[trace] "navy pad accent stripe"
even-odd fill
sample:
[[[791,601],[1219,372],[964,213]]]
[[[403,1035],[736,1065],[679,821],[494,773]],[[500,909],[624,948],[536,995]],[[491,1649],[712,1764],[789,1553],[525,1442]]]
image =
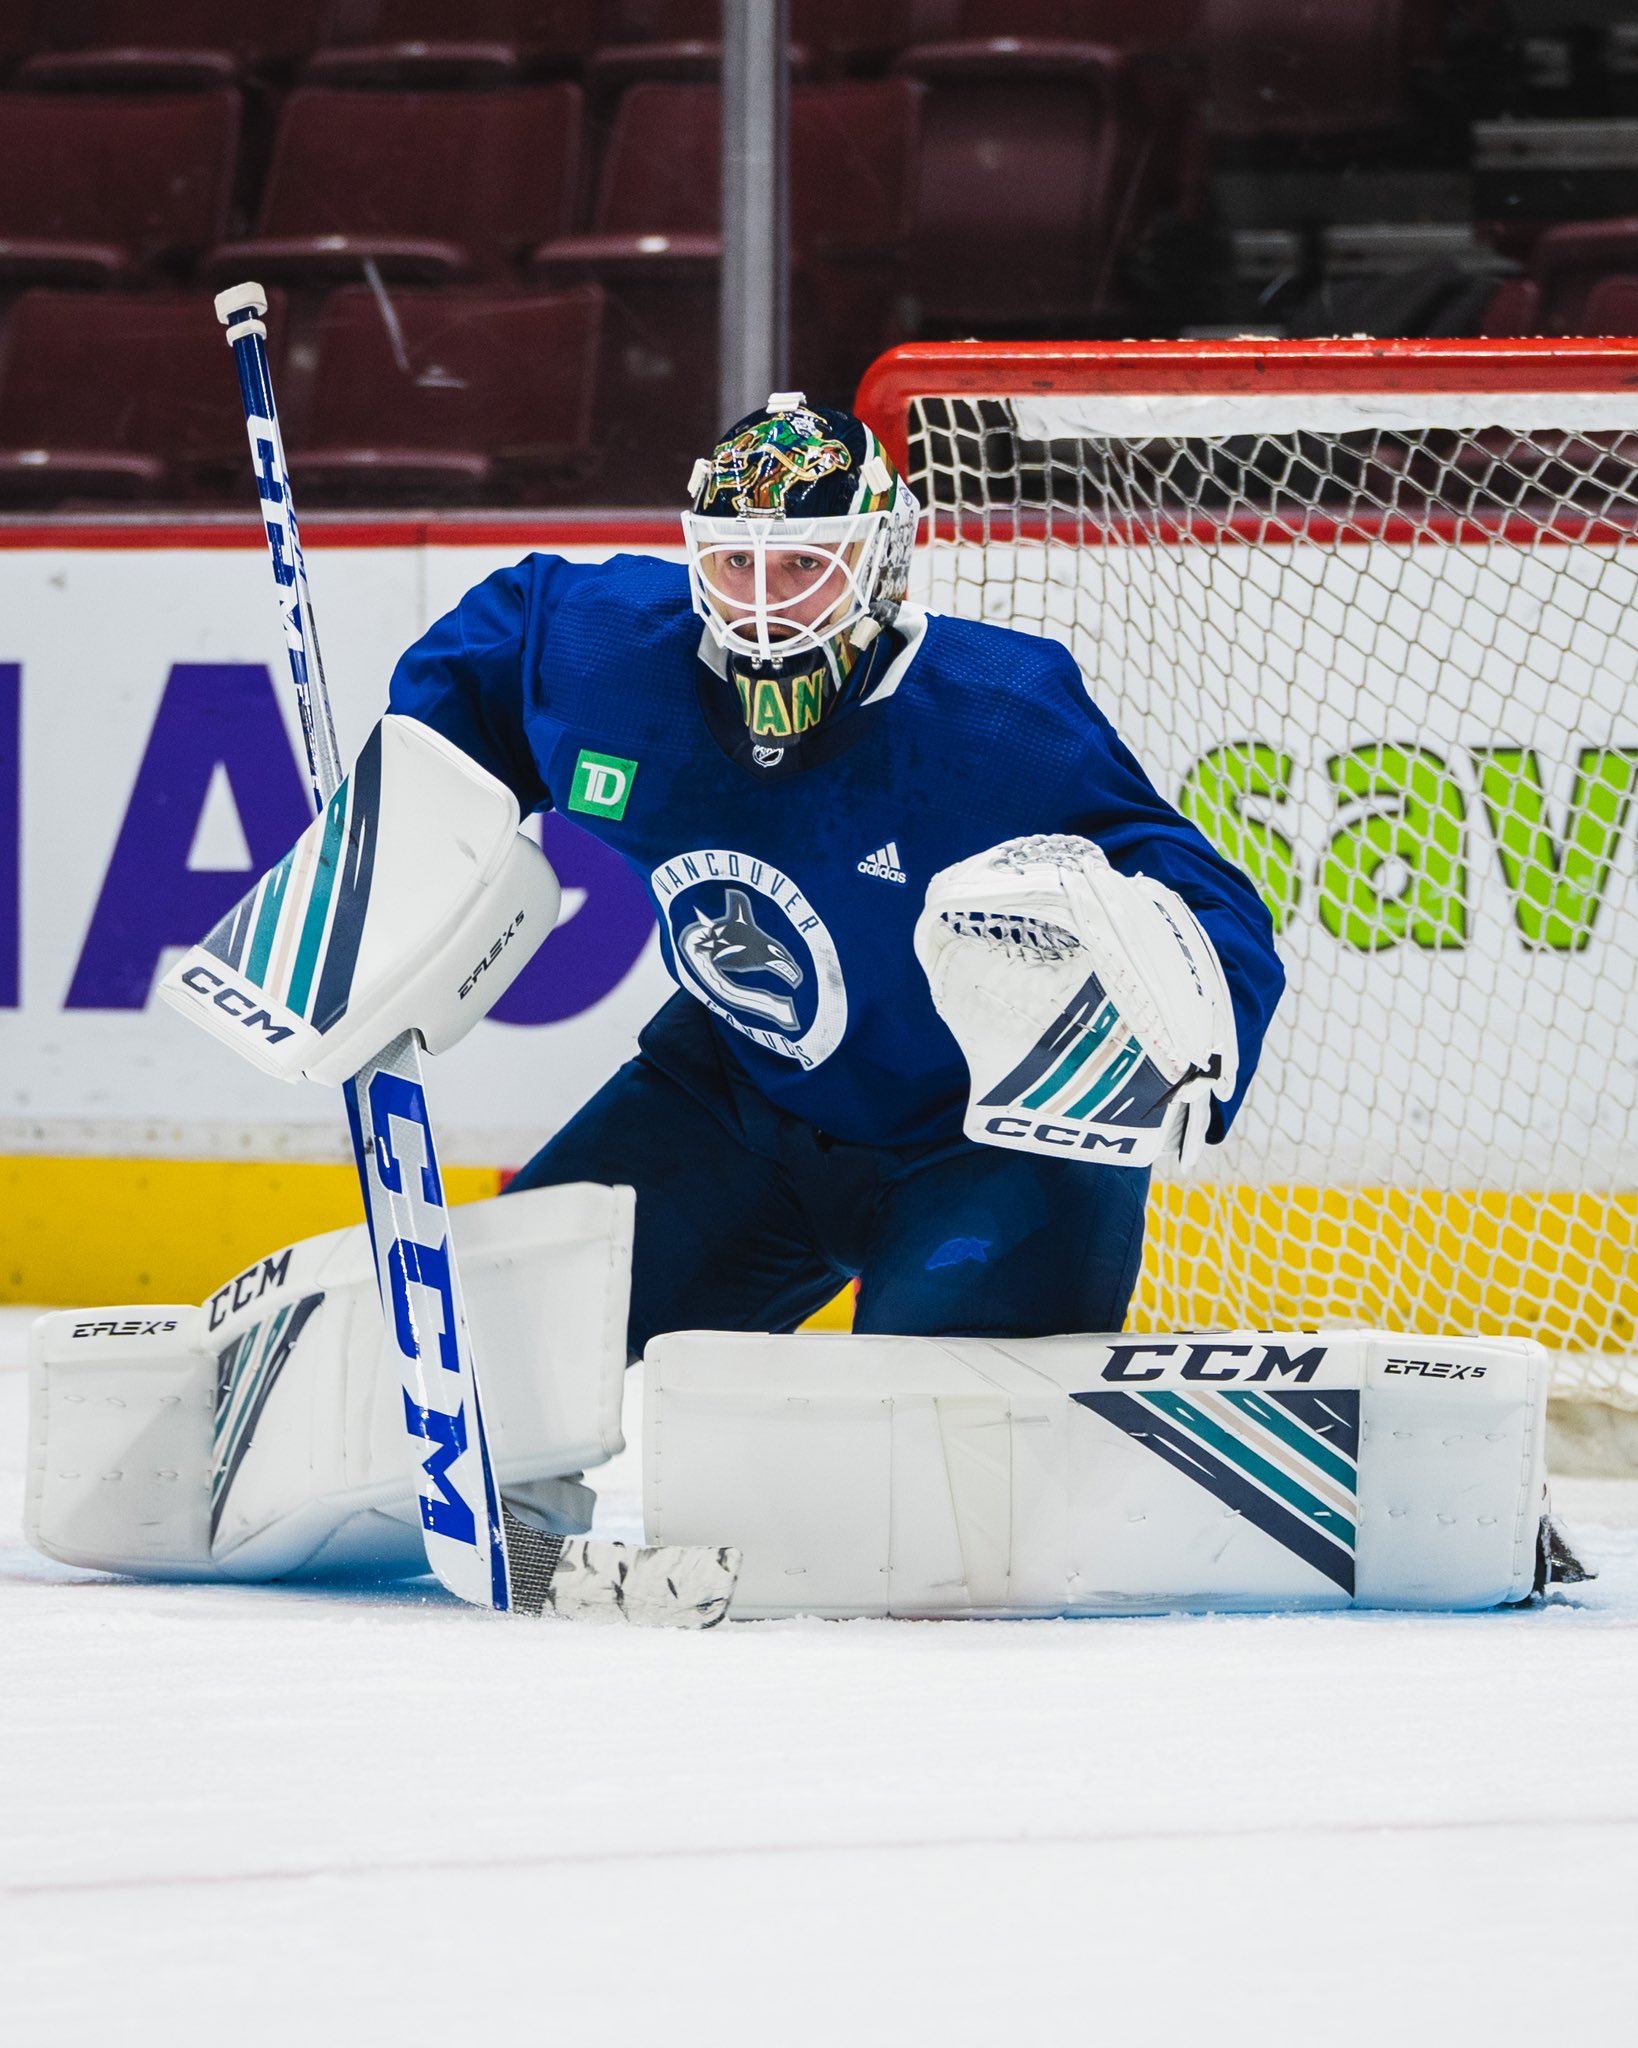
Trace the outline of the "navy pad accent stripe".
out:
[[[352,792],[351,812],[337,885],[332,927],[312,1015],[313,1026],[322,1034],[346,1013],[370,894],[380,809],[382,729],[377,723],[350,776]]]
[[[1263,1396],[1283,1408],[1357,1464],[1360,1441],[1360,1395],[1357,1389],[1326,1392],[1309,1390],[1279,1390],[1265,1386],[1259,1390]]]
[[[214,1486],[210,1522],[211,1539],[214,1544],[221,1516],[242,1461],[253,1442],[259,1420],[271,1392],[311,1316],[325,1298],[321,1292],[303,1297],[295,1308],[272,1356],[267,1362],[263,1378],[252,1405],[240,1427],[238,1439],[227,1466]],[[222,1353],[218,1374],[218,1404],[226,1391],[235,1365],[247,1361],[240,1358],[241,1340],[237,1340]]]
[[[1071,1398],[1114,1424],[1190,1479],[1199,1484],[1352,1597],[1355,1587],[1355,1565],[1352,1553],[1324,1536],[1314,1525],[1280,1505],[1238,1471],[1203,1448],[1198,1441],[1168,1421],[1158,1410],[1128,1393],[1097,1391],[1076,1393]]]
[[[1105,999],[1103,987],[1096,974],[1091,974],[1059,1016],[1049,1026],[1022,1062],[982,1099],[982,1106],[1005,1105],[1037,1084],[1062,1058],[1079,1032],[1089,1027]]]
[[[236,971],[241,967],[252,924],[252,916],[260,885],[252,888],[216,926],[199,942],[200,948]]]

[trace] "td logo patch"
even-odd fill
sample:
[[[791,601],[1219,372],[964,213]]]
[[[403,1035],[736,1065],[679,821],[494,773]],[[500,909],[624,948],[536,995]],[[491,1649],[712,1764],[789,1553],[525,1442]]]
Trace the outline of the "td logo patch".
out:
[[[609,756],[583,749],[578,755],[573,773],[568,809],[613,820],[623,819],[638,766],[635,760]]]
[[[810,1069],[822,1063],[838,1046],[848,1023],[846,990],[834,941],[818,913],[789,876],[765,862],[725,848],[694,851],[661,864],[653,871],[652,886],[662,912],[662,932],[672,971],[680,986],[701,1000],[720,1019],[766,1049]]]

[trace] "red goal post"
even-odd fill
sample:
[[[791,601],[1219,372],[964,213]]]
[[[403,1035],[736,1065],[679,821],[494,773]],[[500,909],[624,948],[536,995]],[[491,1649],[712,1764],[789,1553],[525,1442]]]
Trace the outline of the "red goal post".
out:
[[[1159,786],[1253,878],[1274,916],[1291,986],[1236,1129],[1195,1180],[1158,1185],[1135,1320],[1152,1327],[1376,1323],[1434,1332],[1501,1331],[1538,1337],[1556,1353],[1558,1391],[1638,1409],[1638,340],[1353,341],[918,344],[889,352],[865,374],[856,405],[893,451],[925,507],[913,594],[921,603],[1061,638]]]

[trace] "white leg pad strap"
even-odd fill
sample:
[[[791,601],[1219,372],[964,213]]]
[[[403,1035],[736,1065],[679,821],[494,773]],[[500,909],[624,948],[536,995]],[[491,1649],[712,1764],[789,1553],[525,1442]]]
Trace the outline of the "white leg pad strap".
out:
[[[645,1357],[644,1510],[650,1543],[730,1543],[744,1552],[734,1616],[1039,1616],[1357,1606],[1459,1609],[1491,1607],[1530,1594],[1544,1493],[1546,1357],[1538,1345],[1507,1339],[1418,1339],[1387,1334],[1068,1337],[1012,1341],[811,1335],[780,1337],[690,1332],[656,1338]]]
[[[303,1241],[250,1266],[202,1305],[62,1311],[39,1318],[30,1335],[30,1444],[25,1503],[25,1532],[35,1548],[71,1564],[157,1577],[267,1579],[299,1571],[424,1571],[414,1462],[395,1363],[389,1354],[363,1225]],[[539,1484],[601,1464],[619,1450],[634,1199],[630,1190],[581,1184],[526,1192],[456,1208],[452,1223],[499,1485],[529,1501]]]

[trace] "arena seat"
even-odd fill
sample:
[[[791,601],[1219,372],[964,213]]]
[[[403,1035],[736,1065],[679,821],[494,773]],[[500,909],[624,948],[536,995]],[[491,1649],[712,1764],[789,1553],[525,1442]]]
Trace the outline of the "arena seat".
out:
[[[382,274],[402,281],[435,283],[503,276],[521,252],[569,226],[578,171],[582,100],[579,86],[568,83],[479,93],[441,92],[407,93],[302,88],[291,94],[281,121],[254,235],[216,247],[205,265],[213,280],[232,281],[247,274],[305,282],[352,281],[371,258]]]
[[[720,101],[716,86],[641,83],[620,99],[598,193],[592,233],[555,238],[535,251],[531,273],[546,282],[597,281],[610,293],[599,382],[600,443],[607,442],[613,471],[645,495],[679,493],[690,462],[716,431],[717,275],[720,258]],[[791,98],[792,377],[841,399],[882,343],[906,240],[919,92],[909,81],[884,79],[795,87]]]
[[[1539,285],[1530,277],[1507,277],[1497,284],[1482,317],[1479,331],[1482,336],[1493,338],[1514,338],[1539,334],[1541,330],[1541,294]]]
[[[1587,334],[1629,337],[1638,336],[1638,273],[1628,272],[1606,276],[1591,287],[1586,300],[1584,330]]]
[[[74,0],[74,5],[50,4],[34,7],[33,53],[20,68],[19,83],[31,88],[182,89],[234,83],[248,76],[286,73],[317,40],[324,0],[284,0],[275,8],[248,7],[243,0],[147,0]]]
[[[178,270],[220,238],[225,229],[240,121],[240,98],[229,90],[171,95],[105,97],[7,93],[0,96],[0,281],[87,284],[128,283],[146,274]]]
[[[457,8],[447,0],[335,0],[322,47],[310,60],[304,76],[312,83],[403,87],[482,86],[511,82],[540,73],[576,70],[599,38],[596,0],[461,0]]]
[[[1113,266],[1122,242],[1164,201],[1191,208],[1199,164],[1197,123],[1183,101],[1167,106],[1118,52],[1096,44],[995,40],[916,45],[894,67],[927,85],[908,283],[926,321],[934,325],[990,324],[1012,332],[1107,315],[1118,303]]]
[[[969,40],[1015,37],[1029,40],[1086,41],[1124,50],[1181,48],[1199,33],[1209,0],[933,0],[919,9],[918,39]]]
[[[24,293],[11,312],[4,368],[0,373],[0,501],[11,505],[112,498],[187,499],[206,492],[254,503],[243,417],[232,361],[206,295],[198,291],[105,295],[38,289]],[[277,372],[285,329],[283,296],[269,292],[269,350]]]
[[[1563,222],[1546,228],[1535,241],[1529,262],[1529,274],[1539,288],[1542,304],[1542,324],[1538,331],[1545,334],[1575,335],[1605,331],[1591,326],[1590,297],[1604,278],[1638,269],[1638,215],[1617,218]]]
[[[1208,120],[1213,133],[1226,139],[1307,138],[1372,131],[1394,126],[1407,116],[1408,69],[1444,11],[1443,0],[1266,0],[1206,0],[1199,31],[1208,73]]]
[[[821,68],[879,63],[921,34],[944,34],[942,20],[949,0],[792,0],[789,22],[790,42]],[[690,43],[718,46],[721,33],[721,0],[616,0],[605,12],[604,44],[671,45]],[[923,19],[934,15],[940,25],[923,27]]]
[[[386,309],[366,287],[349,287],[332,294],[320,315],[312,396],[305,429],[288,454],[293,480],[303,497],[416,501],[529,494],[532,503],[560,495],[582,478],[591,461],[592,387],[604,298],[598,288],[583,286],[558,293],[393,291]]]
[[[32,47],[32,7],[29,0],[0,0],[0,80],[7,78],[14,66]]]

